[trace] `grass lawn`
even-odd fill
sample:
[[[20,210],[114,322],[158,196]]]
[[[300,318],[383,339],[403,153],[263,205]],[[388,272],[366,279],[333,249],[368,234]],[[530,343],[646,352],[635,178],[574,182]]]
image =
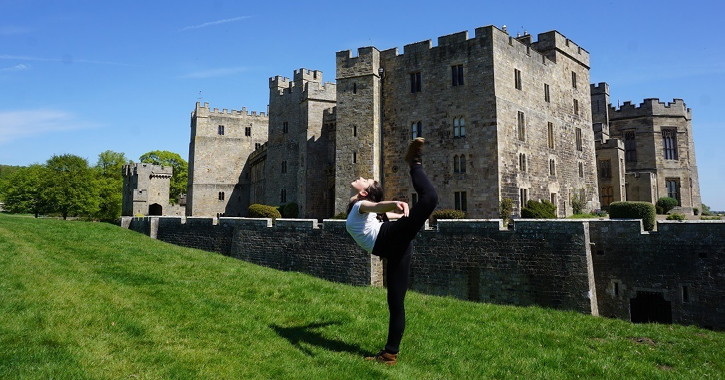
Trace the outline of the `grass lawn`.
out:
[[[0,214],[0,379],[359,379],[586,378],[725,378],[725,333],[674,325],[644,325],[562,311],[483,304],[411,293],[407,296],[407,328],[398,365],[390,367],[361,359],[383,347],[387,330],[387,309],[384,289],[343,285],[296,273],[279,272],[215,254],[166,244],[110,224],[38,219]]]

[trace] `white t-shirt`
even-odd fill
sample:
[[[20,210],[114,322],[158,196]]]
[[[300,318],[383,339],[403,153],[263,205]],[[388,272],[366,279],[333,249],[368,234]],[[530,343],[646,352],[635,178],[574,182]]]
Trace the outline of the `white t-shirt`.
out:
[[[369,253],[372,253],[373,248],[381,226],[381,222],[377,218],[377,214],[373,213],[360,213],[360,202],[356,202],[353,206],[347,218],[346,227],[347,230],[356,242]]]

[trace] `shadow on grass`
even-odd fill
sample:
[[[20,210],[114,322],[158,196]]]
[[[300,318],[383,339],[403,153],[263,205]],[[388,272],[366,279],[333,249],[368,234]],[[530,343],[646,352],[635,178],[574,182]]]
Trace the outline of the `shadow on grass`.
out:
[[[340,324],[340,322],[318,322],[299,326],[285,327],[274,325],[270,326],[277,334],[287,340],[301,351],[310,356],[315,356],[312,352],[302,344],[316,346],[330,351],[339,352],[347,352],[356,355],[369,357],[370,353],[357,346],[338,340],[328,338],[322,335],[319,330],[327,326]]]

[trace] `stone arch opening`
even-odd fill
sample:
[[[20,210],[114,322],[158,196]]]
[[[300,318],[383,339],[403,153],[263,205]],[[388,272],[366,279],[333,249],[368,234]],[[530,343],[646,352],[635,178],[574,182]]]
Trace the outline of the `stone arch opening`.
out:
[[[149,210],[148,215],[151,216],[159,216],[163,215],[162,210],[163,212],[163,209],[161,205],[157,203],[156,203],[149,205]]]
[[[638,291],[635,298],[630,298],[630,306],[631,322],[638,323],[649,323],[654,322],[658,323],[671,324],[672,320],[671,302],[664,299],[664,294],[661,292],[656,292]]]

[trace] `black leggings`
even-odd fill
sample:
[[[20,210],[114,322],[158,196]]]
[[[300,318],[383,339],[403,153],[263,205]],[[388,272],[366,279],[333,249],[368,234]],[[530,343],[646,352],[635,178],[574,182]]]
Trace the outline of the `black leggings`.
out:
[[[405,314],[404,301],[408,286],[413,247],[412,241],[438,204],[438,195],[425,174],[421,165],[414,165],[410,171],[413,186],[418,195],[418,202],[410,211],[408,217],[404,217],[394,222],[386,222],[382,224],[373,249],[373,254],[387,259],[387,298],[390,316],[388,338],[385,350],[391,353],[398,353],[400,344],[405,328]]]

